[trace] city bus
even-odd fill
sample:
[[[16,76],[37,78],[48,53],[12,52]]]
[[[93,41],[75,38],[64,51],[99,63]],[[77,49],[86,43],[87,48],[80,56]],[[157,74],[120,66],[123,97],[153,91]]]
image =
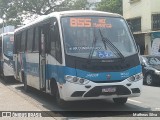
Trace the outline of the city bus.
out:
[[[0,74],[4,79],[8,77],[10,77],[14,75],[13,66],[14,62],[13,64],[13,49],[14,37],[14,33],[12,32],[8,32],[6,33],[2,33],[0,36]]]
[[[70,11],[56,12],[43,16],[32,22],[22,27],[15,30],[15,45],[14,54],[16,77],[19,80],[24,83],[24,90],[27,91],[31,87],[50,94],[54,96],[59,105],[64,105],[68,101],[85,100],[102,99],[113,98],[114,103],[123,104],[127,102],[128,97],[136,97],[140,96],[143,79],[137,46],[129,28],[124,18],[120,15],[111,13],[96,11],[81,10],[79,11]]]

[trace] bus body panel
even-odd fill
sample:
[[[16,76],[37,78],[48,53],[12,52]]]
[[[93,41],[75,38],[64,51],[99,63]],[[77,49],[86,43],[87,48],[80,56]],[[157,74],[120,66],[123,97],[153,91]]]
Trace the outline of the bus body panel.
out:
[[[37,89],[40,89],[39,83],[40,85],[39,78],[39,53],[33,53],[35,54],[27,53],[25,54],[21,54],[21,58],[22,64],[21,62],[22,66],[21,64],[22,68],[20,69],[24,70],[24,72],[26,76],[25,76],[27,80],[28,85],[33,87]]]
[[[141,72],[140,70],[141,66],[137,66],[126,71],[118,72],[115,75],[114,71],[112,74],[111,72],[105,73],[95,73],[78,70],[77,70],[73,68],[69,68],[64,66],[60,66],[48,65],[48,71],[52,71],[47,74],[48,81],[51,78],[57,78],[57,84],[59,85],[61,93],[61,97],[65,100],[80,100],[95,99],[110,98],[115,97],[113,98],[120,97],[136,97],[140,96],[142,83],[143,79],[140,80],[136,82],[132,83],[127,80],[127,78],[132,76],[136,74]],[[123,86],[127,88],[130,92],[130,94],[126,95],[120,95],[104,96],[102,95],[94,97],[83,97],[84,95],[96,86],[102,87],[117,86]],[[64,80],[65,76],[66,75],[70,75],[79,77],[83,78],[87,78],[91,81],[88,84],[82,85],[77,84],[68,82]],[[113,75],[112,79],[104,81],[105,82],[99,83],[97,82],[102,79],[106,79],[108,73],[112,75]],[[84,92],[83,96],[77,97],[71,97],[74,92],[82,92],[83,90]],[[137,89],[140,91],[137,93],[133,93],[131,89]],[[124,79],[120,82],[116,82],[116,80],[116,78],[117,80]],[[76,71],[80,71],[81,74],[78,75]],[[91,86],[91,88],[87,88],[84,86]],[[131,84],[131,86],[127,86],[127,84]],[[59,73],[56,72],[56,70],[57,68]],[[109,82],[113,80],[115,80],[114,82]],[[123,76],[127,74],[127,76]],[[55,76],[59,76],[58,78]],[[129,72],[129,77],[128,75]],[[98,77],[95,77],[96,76]]]
[[[138,81],[134,83],[130,86],[128,86],[126,85],[131,83],[127,79],[125,80],[121,82],[107,83],[99,83],[89,82],[87,85],[92,87],[88,88],[85,87],[86,85],[80,85],[72,83],[66,82],[66,84],[58,86],[62,86],[58,88],[61,89],[60,94],[63,99],[67,101],[79,100],[83,100],[100,99],[112,98],[125,97],[137,97],[141,95],[142,84],[143,80]],[[91,91],[92,89],[97,87],[102,88],[115,87],[125,87],[128,93],[124,93],[112,94],[102,93],[102,89],[97,89],[98,92],[93,91],[92,93]],[[74,96],[74,93],[78,92],[83,92],[83,94],[79,94],[78,96]],[[132,89],[137,89],[140,91],[137,93],[133,93]],[[67,88],[67,92],[66,90]],[[90,91],[90,95],[89,93]]]
[[[13,65],[14,63],[12,62],[14,61],[4,56],[3,58],[4,58],[3,64],[2,68],[3,67],[4,76],[13,76],[14,74]]]
[[[141,72],[141,67],[140,65],[133,68],[131,68],[125,71],[117,72],[88,72],[83,70],[79,70],[74,68],[72,68],[65,66],[60,66],[51,64],[47,64],[48,71],[51,71],[49,72],[48,72],[46,76],[47,76],[46,79],[50,79],[53,78],[58,79],[56,80],[60,83],[65,83],[66,81],[64,79],[65,75],[68,75],[84,78],[94,82],[101,82],[103,83],[112,81],[116,82],[117,81],[121,81]],[[107,76],[108,74],[112,76],[111,77],[110,79],[107,79]]]

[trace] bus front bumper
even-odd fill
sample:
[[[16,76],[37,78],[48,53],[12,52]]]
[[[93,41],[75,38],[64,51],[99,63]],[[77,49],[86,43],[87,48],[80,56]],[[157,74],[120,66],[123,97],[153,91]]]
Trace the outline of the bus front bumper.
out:
[[[142,82],[143,84],[143,79],[140,80],[135,82],[130,82],[126,79],[121,82],[105,83],[95,83],[91,81],[88,84],[84,85],[77,84],[68,82],[66,80],[66,83],[61,85],[60,84],[58,85],[60,93],[61,100],[62,99],[66,101],[83,100],[101,99],[111,98],[128,97],[136,97],[140,96],[141,92]],[[107,90],[111,90],[110,92]]]

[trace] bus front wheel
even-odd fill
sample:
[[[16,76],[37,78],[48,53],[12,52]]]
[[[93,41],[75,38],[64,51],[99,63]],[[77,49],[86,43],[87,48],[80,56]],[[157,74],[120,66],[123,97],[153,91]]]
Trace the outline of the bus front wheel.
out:
[[[56,102],[59,106],[63,108],[66,107],[66,101],[60,98],[59,90],[57,88],[56,98]]]
[[[114,103],[119,104],[125,104],[126,103],[128,98],[113,98]]]

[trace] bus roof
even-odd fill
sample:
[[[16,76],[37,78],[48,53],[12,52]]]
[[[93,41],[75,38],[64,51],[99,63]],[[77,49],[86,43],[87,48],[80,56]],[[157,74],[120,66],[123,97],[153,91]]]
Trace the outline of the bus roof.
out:
[[[43,21],[49,18],[53,17],[57,16],[55,17],[71,16],[90,16],[88,15],[93,16],[107,16],[118,17],[122,17],[121,15],[114,13],[104,12],[100,11],[88,10],[73,10],[69,11],[55,12],[54,12],[47,15],[45,15],[41,16],[34,21],[21,27],[16,29],[15,32],[18,32],[25,28],[26,28],[35,24]]]
[[[111,16],[120,17],[120,15],[115,13],[104,12],[100,11],[88,10],[70,10],[72,11],[68,11],[56,12],[58,13],[62,16],[75,16],[79,15],[77,16],[82,15],[88,15],[101,16]],[[51,13],[51,15],[53,14],[55,13]]]

